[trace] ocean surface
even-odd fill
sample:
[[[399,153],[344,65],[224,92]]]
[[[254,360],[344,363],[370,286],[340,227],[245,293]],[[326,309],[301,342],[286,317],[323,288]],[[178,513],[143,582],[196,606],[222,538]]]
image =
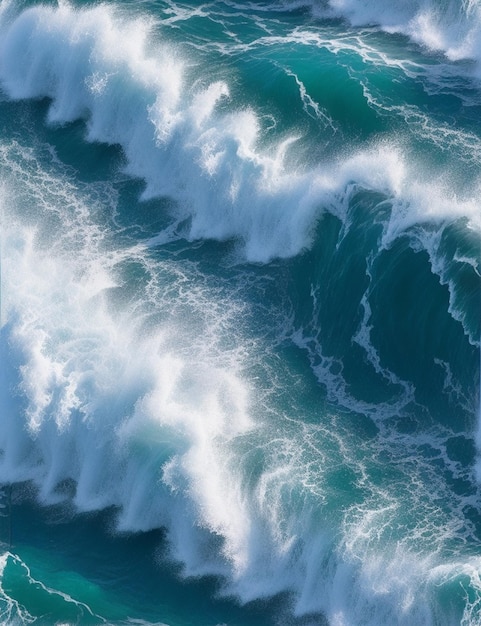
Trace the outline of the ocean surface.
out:
[[[211,0],[34,1],[0,0],[0,623],[5,625],[310,626],[473,626],[481,624],[481,442],[480,389],[481,283],[481,2],[477,0]]]

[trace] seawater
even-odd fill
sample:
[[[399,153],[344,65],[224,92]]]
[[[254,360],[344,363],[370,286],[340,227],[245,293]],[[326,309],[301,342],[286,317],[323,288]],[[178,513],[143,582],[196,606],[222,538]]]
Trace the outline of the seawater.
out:
[[[0,398],[0,621],[5,624],[164,624],[168,626],[348,626],[481,624],[480,355],[481,6],[477,2],[349,0],[273,2],[45,2],[0,0],[0,173],[1,257]]]

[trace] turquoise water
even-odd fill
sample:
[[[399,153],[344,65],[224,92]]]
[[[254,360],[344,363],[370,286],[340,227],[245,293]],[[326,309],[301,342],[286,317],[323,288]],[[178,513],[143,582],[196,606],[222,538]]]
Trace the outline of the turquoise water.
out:
[[[34,2],[0,0],[0,209],[1,213],[0,442],[0,621],[5,624],[163,624],[169,626],[348,626],[481,624],[480,357],[481,6],[476,2],[401,2],[393,8],[377,0],[334,0],[323,2]]]

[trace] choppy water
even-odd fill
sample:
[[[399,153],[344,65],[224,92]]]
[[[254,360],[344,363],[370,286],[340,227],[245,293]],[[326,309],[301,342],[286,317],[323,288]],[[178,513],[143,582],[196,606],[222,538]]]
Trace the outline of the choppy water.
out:
[[[394,7],[378,0],[177,3],[168,1],[47,3],[0,0],[0,199],[1,221],[0,510],[0,620],[6,624],[165,624],[169,626],[348,626],[481,624],[480,374],[481,266],[481,5],[475,1],[403,0]]]

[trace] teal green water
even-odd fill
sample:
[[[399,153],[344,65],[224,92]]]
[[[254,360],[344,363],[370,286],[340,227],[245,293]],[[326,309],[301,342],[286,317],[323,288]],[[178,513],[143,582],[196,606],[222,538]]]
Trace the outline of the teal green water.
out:
[[[392,8],[378,2],[195,2],[49,3],[0,1],[0,208],[1,212],[0,447],[0,622],[6,624],[166,624],[170,626],[348,626],[481,624],[481,513],[479,479],[481,264],[479,195],[481,154],[479,40],[481,8],[477,2],[403,2]]]

